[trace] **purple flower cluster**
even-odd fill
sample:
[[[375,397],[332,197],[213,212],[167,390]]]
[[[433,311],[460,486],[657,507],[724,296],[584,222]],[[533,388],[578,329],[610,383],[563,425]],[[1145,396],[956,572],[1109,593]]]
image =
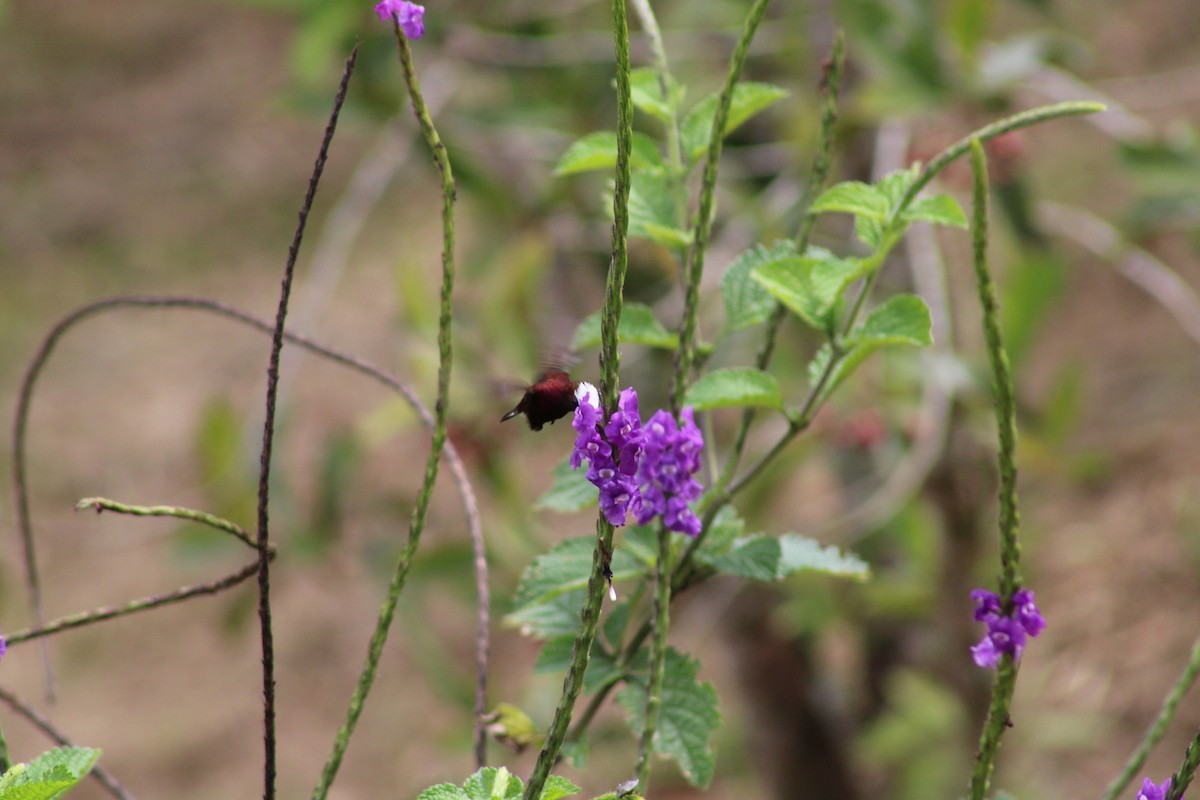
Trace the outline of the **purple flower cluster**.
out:
[[[1161,785],[1156,785],[1148,778],[1144,779],[1142,787],[1134,800],[1165,800],[1172,785],[1172,780],[1169,776]]]
[[[687,504],[700,496],[703,487],[693,478],[699,468],[703,439],[690,408],[684,409],[678,423],[670,413],[659,409],[644,427],[639,413],[637,394],[633,388],[627,388],[619,395],[618,408],[604,424],[595,386],[581,381],[576,391],[577,406],[572,424],[578,434],[570,460],[571,468],[578,469],[585,459],[589,464],[587,479],[599,488],[601,510],[607,520],[614,525],[624,525],[630,512],[641,525],[660,515],[668,529],[694,536],[700,532],[701,522]]]
[[[0,659],[2,659],[7,649],[7,642],[4,636],[0,634]]]
[[[417,39],[424,35],[425,30],[423,20],[425,8],[407,0],[382,0],[373,7],[382,21],[389,22],[394,18],[399,25],[405,36],[411,39]]]
[[[987,635],[971,649],[974,661],[980,667],[995,668],[1005,654],[1011,655],[1014,661],[1020,659],[1027,637],[1035,637],[1045,628],[1046,623],[1036,605],[1033,590],[1021,589],[1014,593],[1011,614],[1004,614],[999,596],[987,590],[978,589],[971,592],[971,598],[976,604],[974,619],[987,624]]]

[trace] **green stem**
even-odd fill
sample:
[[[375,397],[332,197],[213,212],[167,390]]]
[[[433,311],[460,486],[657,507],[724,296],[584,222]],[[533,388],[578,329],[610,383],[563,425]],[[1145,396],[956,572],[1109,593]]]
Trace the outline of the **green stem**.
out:
[[[1016,492],[1016,443],[1015,394],[1010,366],[1000,330],[997,296],[988,265],[988,184],[986,159],[981,142],[977,138],[969,143],[973,182],[973,262],[983,319],[983,324],[995,398],[999,445],[998,461],[1000,477],[999,500],[999,529],[1001,544],[1001,565],[1000,588],[1003,603],[1008,606],[1021,581],[1019,565],[1020,551],[1018,536],[1019,517]],[[1009,710],[1015,685],[1017,665],[1011,656],[1006,656],[999,667],[969,789],[970,800],[983,800],[987,792],[1001,738],[1009,723]]]
[[[1100,800],[1116,800],[1140,771],[1153,747],[1159,742],[1174,718],[1180,702],[1194,684],[1200,671],[1200,637],[1194,643],[1187,663],[1163,703],[1157,718],[1147,731],[1142,741],[1127,762],[1121,773],[1106,790]]]
[[[831,155],[838,116],[841,85],[844,67],[844,32],[839,28],[835,34],[829,61],[829,68],[824,81],[825,92],[818,145],[800,206],[804,211],[795,239],[797,251],[801,255],[806,252],[816,216],[805,212],[808,206],[827,180],[831,162]],[[740,462],[756,411],[755,407],[747,407],[743,412],[733,447],[716,484],[721,487],[728,487]],[[756,368],[766,371],[772,359],[779,329],[788,313],[787,307],[775,300],[768,319],[762,345],[756,357]]]
[[[313,795],[314,800],[324,800],[335,778],[373,683],[399,599],[423,532],[447,435],[446,430],[452,357],[451,306],[455,269],[454,251],[455,235],[454,219],[455,183],[448,155],[430,116],[413,64],[409,44],[397,21],[393,19],[393,29],[402,70],[416,119],[440,174],[442,185],[442,281],[440,299],[438,336],[439,360],[434,428],[423,480],[410,520],[408,541],[396,563],[386,598],[382,606],[370,641],[364,666],[349,703],[346,718],[337,735]]]
[[[1171,777],[1171,787],[1166,796],[1165,800],[1182,800],[1184,794],[1191,782],[1200,763],[1200,730],[1189,744],[1180,768]]]
[[[664,105],[669,111],[669,117],[665,122],[667,141],[667,157],[669,184],[673,205],[675,226],[681,230],[687,226],[687,192],[683,154],[681,148],[677,102],[672,91],[673,83],[662,33],[649,0],[630,0],[643,30],[649,39]]]
[[[632,102],[631,96],[628,22],[624,0],[612,0],[616,64],[617,124],[617,158],[614,186],[614,222],[612,230],[612,256],[607,276],[605,298],[601,314],[600,391],[603,412],[605,419],[616,409],[619,384],[619,356],[617,332],[623,304],[623,291],[628,262],[628,202],[631,183]],[[608,557],[613,551],[614,528],[600,512],[596,522],[597,538],[587,590],[580,613],[580,623],[559,702],[541,750],[525,788],[524,800],[538,800],[568,733],[575,703],[578,699],[598,626],[601,605],[607,584],[605,573]]]
[[[205,512],[181,507],[167,506],[145,506],[131,505],[100,497],[92,497],[79,500],[75,506],[77,510],[92,509],[99,513],[106,510],[136,516],[166,516],[198,522],[231,534],[252,548],[257,547],[254,539],[239,526],[232,522]]]
[[[653,636],[649,668],[643,730],[639,746],[639,754],[635,772],[642,793],[647,794],[651,761],[654,750],[653,744],[662,700],[662,693],[669,621],[669,610],[671,594],[671,532],[660,524],[658,532],[659,544],[655,575]]]
[[[707,246],[711,232],[717,174],[727,120],[735,88],[745,62],[751,41],[765,12],[769,0],[755,0],[745,20],[741,34],[732,56],[724,87],[719,98],[713,122],[700,190],[698,211],[685,284],[685,304],[675,361],[674,378],[671,394],[671,408],[677,415],[680,408],[695,356],[696,323],[699,301],[699,292]]]

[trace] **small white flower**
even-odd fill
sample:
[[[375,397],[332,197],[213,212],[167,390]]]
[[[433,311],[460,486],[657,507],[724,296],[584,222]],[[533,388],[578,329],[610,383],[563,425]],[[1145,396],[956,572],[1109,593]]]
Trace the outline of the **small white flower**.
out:
[[[598,392],[595,386],[585,381],[580,381],[575,391],[575,396],[578,402],[582,405],[587,405],[596,409],[600,408]]]

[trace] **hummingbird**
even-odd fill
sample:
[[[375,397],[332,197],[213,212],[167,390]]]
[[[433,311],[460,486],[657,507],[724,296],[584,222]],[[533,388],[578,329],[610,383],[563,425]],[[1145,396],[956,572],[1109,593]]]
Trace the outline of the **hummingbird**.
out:
[[[552,367],[544,370],[537,378],[534,383],[526,388],[522,397],[517,405],[500,419],[502,423],[524,412],[531,430],[538,431],[547,423],[552,423],[573,411],[579,404],[574,394],[579,382],[572,381],[568,373],[561,369]]]

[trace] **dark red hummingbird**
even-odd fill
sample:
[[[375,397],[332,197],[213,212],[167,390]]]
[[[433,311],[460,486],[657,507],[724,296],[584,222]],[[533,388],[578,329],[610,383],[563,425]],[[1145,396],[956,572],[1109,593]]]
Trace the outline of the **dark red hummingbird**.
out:
[[[537,378],[535,382],[527,388],[518,404],[501,418],[502,423],[520,414],[525,413],[531,431],[539,431],[547,423],[552,423],[570,413],[577,407],[578,402],[574,394],[579,382],[572,381],[568,373],[558,368],[549,367],[545,369]]]

